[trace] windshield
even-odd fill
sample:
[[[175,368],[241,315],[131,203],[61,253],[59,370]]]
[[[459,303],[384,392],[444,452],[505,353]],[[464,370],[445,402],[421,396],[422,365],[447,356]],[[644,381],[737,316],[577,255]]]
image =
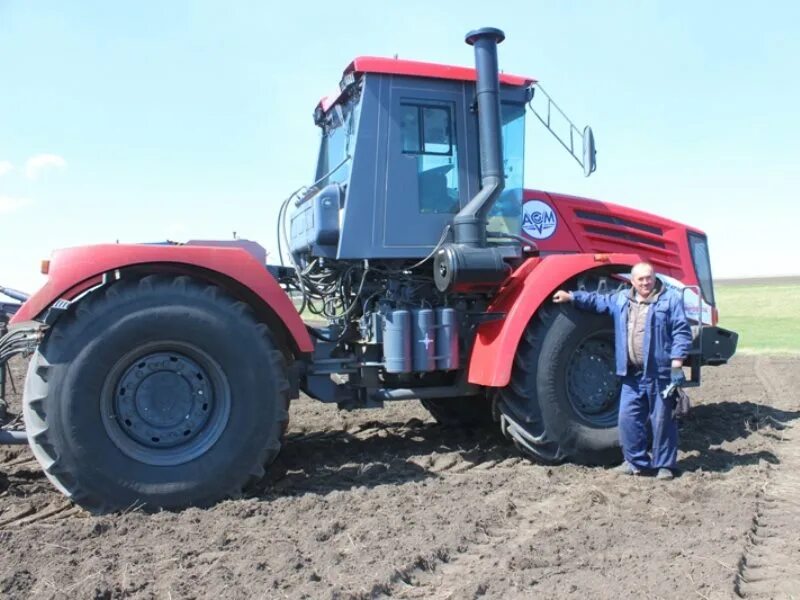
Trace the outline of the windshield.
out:
[[[350,162],[345,160],[352,157],[355,138],[355,127],[359,103],[353,99],[345,103],[334,105],[328,112],[322,127],[323,131],[317,167],[315,180],[319,180],[322,187],[331,183],[344,183],[348,180],[350,173]]]
[[[489,213],[489,230],[507,233],[519,234],[521,229],[521,212],[524,182],[524,157],[525,105],[502,103],[501,107],[503,159],[505,179],[505,188]]]

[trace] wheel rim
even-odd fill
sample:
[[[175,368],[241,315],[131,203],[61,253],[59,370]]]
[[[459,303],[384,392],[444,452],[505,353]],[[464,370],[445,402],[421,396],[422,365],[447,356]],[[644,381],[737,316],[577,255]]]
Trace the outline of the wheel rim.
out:
[[[615,355],[612,331],[600,331],[592,334],[583,340],[577,347],[570,358],[567,369],[567,390],[570,403],[574,411],[584,420],[593,426],[610,427],[617,424],[620,384],[615,374]]]
[[[176,342],[147,344],[120,359],[108,374],[102,393],[101,414],[107,432],[112,441],[123,453],[140,462],[160,466],[170,466],[186,463],[202,455],[218,441],[229,419],[231,402],[228,382],[222,369],[212,358],[195,346]]]

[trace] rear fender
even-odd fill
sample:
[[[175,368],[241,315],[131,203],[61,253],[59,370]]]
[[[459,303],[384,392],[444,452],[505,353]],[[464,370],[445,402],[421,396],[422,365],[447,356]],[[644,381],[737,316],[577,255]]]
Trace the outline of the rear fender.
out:
[[[128,245],[110,244],[70,248],[56,251],[51,258],[48,281],[23,304],[12,318],[11,323],[40,319],[46,310],[60,300],[73,300],[91,288],[104,282],[108,277],[135,270],[139,274],[160,273],[187,274],[218,285],[236,297],[250,304],[257,313],[266,317],[270,324],[286,337],[293,351],[297,353],[309,353],[313,351],[313,343],[303,322],[290,298],[254,255],[241,247],[202,246],[198,245]]]
[[[570,280],[583,273],[601,268],[607,271],[629,271],[632,266],[642,260],[637,254],[559,254],[528,259],[510,276],[490,305],[489,312],[506,314],[504,319],[486,322],[479,326],[474,342],[468,366],[468,383],[494,387],[504,387],[510,380],[515,355],[524,330],[535,313],[544,302],[549,302],[553,292]]]

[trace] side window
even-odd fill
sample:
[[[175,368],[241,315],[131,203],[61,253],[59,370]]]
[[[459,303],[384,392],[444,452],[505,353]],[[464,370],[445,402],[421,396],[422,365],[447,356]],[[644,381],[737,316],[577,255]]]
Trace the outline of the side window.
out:
[[[489,214],[489,230],[518,234],[521,229],[521,220],[523,191],[525,120],[525,105],[501,103],[503,161],[505,180],[505,187]]]
[[[344,183],[348,181],[350,173],[350,164],[347,159],[352,156],[355,139],[355,129],[358,118],[358,104],[352,101],[343,106],[338,104],[331,109],[324,125],[320,159],[317,170],[317,178],[329,175],[321,182],[323,186],[332,183]]]
[[[443,104],[403,102],[401,106],[400,124],[402,135],[402,153],[415,157],[417,170],[419,209],[420,213],[457,213],[459,209],[459,200],[457,154],[453,116],[454,112],[452,104],[447,103]]]

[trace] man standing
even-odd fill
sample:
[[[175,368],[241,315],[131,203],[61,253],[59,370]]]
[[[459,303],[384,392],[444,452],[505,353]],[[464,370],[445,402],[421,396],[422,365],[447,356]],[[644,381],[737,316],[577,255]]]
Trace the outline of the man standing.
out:
[[[676,465],[678,438],[677,422],[673,414],[675,399],[664,399],[662,394],[671,383],[681,387],[686,381],[682,367],[692,343],[691,329],[686,318],[682,300],[676,292],[668,289],[655,276],[652,265],[644,262],[635,264],[631,272],[632,289],[608,295],[591,292],[558,290],[552,298],[555,303],[572,302],[579,309],[613,316],[615,327],[616,373],[623,378],[619,412],[619,434],[625,462],[617,468],[623,473],[632,475],[655,469],[658,479],[671,479]]]

